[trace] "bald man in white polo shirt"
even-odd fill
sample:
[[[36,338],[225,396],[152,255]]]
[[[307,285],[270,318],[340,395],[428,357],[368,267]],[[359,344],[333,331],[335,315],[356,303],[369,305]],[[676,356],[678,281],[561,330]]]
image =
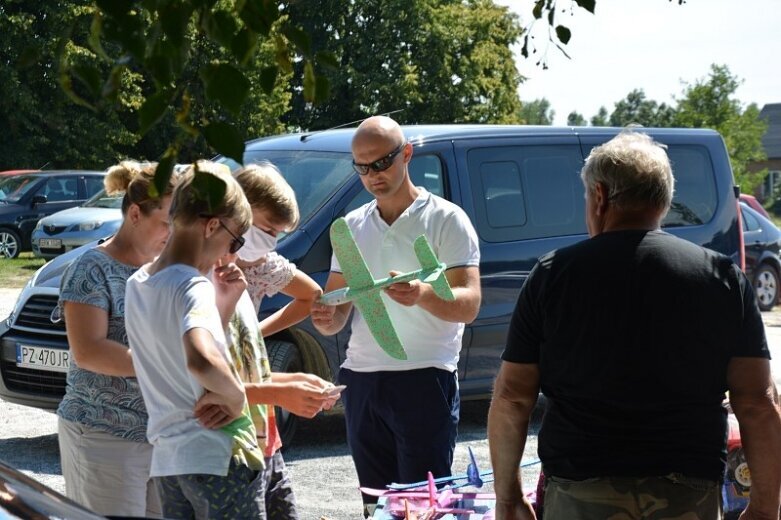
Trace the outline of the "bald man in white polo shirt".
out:
[[[454,302],[441,300],[429,285],[420,281],[395,284],[385,290],[382,297],[407,354],[408,360],[391,359],[377,344],[358,310],[352,315],[352,332],[345,361],[339,373],[339,382],[347,386],[343,394],[348,439],[361,486],[380,488],[391,482],[410,482],[423,480],[429,470],[437,477],[450,475],[460,409],[457,369],[464,324],[475,320],[480,306],[479,249],[477,235],[469,219],[461,208],[412,184],[407,170],[413,151],[397,123],[388,117],[378,116],[367,119],[358,127],[352,142],[353,164],[365,187],[375,199],[348,214],[346,220],[373,276],[379,278],[420,268],[412,243],[420,234],[425,234],[439,259],[448,265],[446,275],[455,296]],[[311,320],[323,335],[332,335],[341,330],[349,318],[352,305],[348,303],[337,307],[314,305]],[[347,285],[335,257],[325,291],[331,291]],[[365,517],[372,513],[376,499],[364,495]]]

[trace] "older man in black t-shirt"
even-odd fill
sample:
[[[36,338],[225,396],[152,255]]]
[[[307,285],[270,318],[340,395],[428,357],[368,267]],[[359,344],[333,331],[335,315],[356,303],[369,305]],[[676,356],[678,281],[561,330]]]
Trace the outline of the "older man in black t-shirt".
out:
[[[658,228],[671,203],[674,180],[665,149],[641,133],[625,132],[591,152],[582,173],[587,198],[586,209],[590,239],[542,257],[524,285],[515,310],[488,420],[489,441],[496,480],[497,520],[535,518],[522,492],[517,469],[524,449],[530,414],[541,390],[549,402],[539,435],[539,452],[546,477],[545,519],[670,518],[721,519],[720,487],[726,455],[726,411],[722,405],[727,389],[740,425],[753,483],[746,518],[778,518],[781,489],[781,425],[762,321],[750,284],[729,258],[663,232]]]

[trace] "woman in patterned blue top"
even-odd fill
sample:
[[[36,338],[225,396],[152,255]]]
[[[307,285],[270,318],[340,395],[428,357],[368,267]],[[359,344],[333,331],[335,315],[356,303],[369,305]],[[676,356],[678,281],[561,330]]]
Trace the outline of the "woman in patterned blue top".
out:
[[[146,439],[147,414],[134,372],[124,323],[124,303],[126,280],[141,266],[153,260],[161,251],[169,236],[169,209],[176,176],[172,175],[163,197],[153,198],[148,194],[157,164],[125,161],[109,169],[104,182],[108,194],[125,192],[122,205],[123,224],[113,237],[83,254],[69,266],[61,281],[60,304],[64,311],[71,358],[66,393],[57,411],[60,452],[67,496],[100,514],[118,516],[159,517],[161,513],[159,499],[148,475],[152,450]]]

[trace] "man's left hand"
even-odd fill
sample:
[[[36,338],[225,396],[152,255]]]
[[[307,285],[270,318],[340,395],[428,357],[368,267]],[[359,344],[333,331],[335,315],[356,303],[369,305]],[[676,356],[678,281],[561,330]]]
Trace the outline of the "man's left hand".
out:
[[[412,306],[418,303],[424,292],[424,284],[419,280],[413,280],[409,282],[394,283],[385,289],[386,294],[393,300],[398,303],[405,306]],[[390,271],[390,275],[393,276],[400,274],[398,271]]]

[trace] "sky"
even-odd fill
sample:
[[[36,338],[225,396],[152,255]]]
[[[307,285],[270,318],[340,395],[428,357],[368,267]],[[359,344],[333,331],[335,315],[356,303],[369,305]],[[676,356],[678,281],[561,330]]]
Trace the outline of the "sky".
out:
[[[781,0],[688,0],[681,6],[677,0],[597,0],[594,15],[576,5],[569,14],[570,0],[558,0],[559,8],[566,7],[568,12],[556,12],[557,22],[571,28],[572,38],[565,48],[572,59],[567,59],[553,44],[548,45],[547,54],[548,70],[536,65],[538,55],[546,52],[547,20],[538,20],[532,29],[539,52],[526,60],[520,54],[520,44],[514,48],[519,73],[527,78],[518,88],[522,102],[546,97],[555,111],[554,124],[563,125],[570,111],[579,111],[588,121],[602,105],[611,113],[615,103],[636,88],[644,89],[647,99],[674,104],[674,97],[680,98],[685,83],[691,84],[708,76],[711,64],[727,65],[732,75],[744,81],[735,95],[743,104],[756,103],[760,108],[767,103],[781,103]],[[521,26],[527,27],[532,18],[533,0],[496,0],[498,4],[505,5],[520,16]]]

